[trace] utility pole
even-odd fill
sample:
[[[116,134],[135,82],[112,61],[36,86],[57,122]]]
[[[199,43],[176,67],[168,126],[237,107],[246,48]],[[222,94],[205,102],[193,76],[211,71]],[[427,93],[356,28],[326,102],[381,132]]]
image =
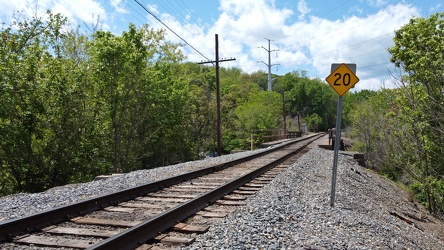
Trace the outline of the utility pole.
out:
[[[268,64],[262,61],[260,61],[266,65],[267,65],[268,69],[268,91],[271,91],[272,89],[272,84],[271,71],[271,67],[275,65],[280,65],[278,64],[271,64],[271,52],[277,51],[279,50],[271,50],[270,45],[271,45],[271,41],[274,41],[272,40],[267,38],[263,38],[267,40],[268,40],[268,49],[262,46],[260,47],[264,49],[268,52]]]
[[[235,58],[225,59],[219,60],[219,51],[218,34],[215,34],[215,61],[200,62],[199,64],[215,63],[216,69],[216,92],[217,112],[217,119],[216,123],[217,137],[217,146],[218,156],[222,156],[221,143],[221,128],[220,107],[220,93],[219,72],[219,64],[220,62],[237,60]]]
[[[286,91],[282,90],[282,95],[283,111],[283,123],[284,137],[287,133],[286,124],[286,119],[285,104],[285,92]]]

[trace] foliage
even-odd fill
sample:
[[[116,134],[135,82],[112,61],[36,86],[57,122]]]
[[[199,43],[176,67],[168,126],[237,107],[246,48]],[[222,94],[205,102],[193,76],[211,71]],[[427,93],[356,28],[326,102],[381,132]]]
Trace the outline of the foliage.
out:
[[[263,129],[274,129],[277,125],[279,121],[278,119],[281,112],[281,106],[280,97],[278,93],[266,91],[263,91],[251,96],[246,102],[236,108],[235,113],[238,119],[237,120],[239,124],[239,129],[247,131]]]
[[[178,147],[181,143],[170,143],[168,138],[175,138],[176,134],[175,126],[180,125],[183,118],[180,107],[184,107],[185,97],[184,89],[185,85],[181,78],[176,78],[170,64],[178,60],[172,57],[171,51],[175,51],[177,46],[163,43],[163,31],[154,32],[145,26],[138,30],[131,24],[128,32],[123,32],[122,36],[115,36],[109,32],[97,31],[89,45],[89,53],[91,57],[91,69],[95,74],[99,95],[98,99],[103,100],[103,111],[106,116],[105,138],[109,140],[108,145],[113,145],[106,154],[113,163],[113,172],[127,171],[146,167],[152,167],[166,164],[176,160],[180,160],[180,156],[173,160],[168,158],[170,149]],[[151,156],[156,154],[156,160]],[[154,148],[152,144],[159,144]]]
[[[391,60],[399,69],[398,88],[392,91],[382,90],[371,96],[350,112],[357,138],[361,140],[361,146],[372,166],[377,166],[381,172],[396,180],[400,180],[409,185],[419,200],[425,204],[431,212],[444,213],[444,191],[443,187],[444,179],[444,143],[442,139],[444,135],[444,86],[443,82],[444,68],[443,52],[444,48],[444,16],[441,12],[426,18],[412,18],[408,24],[396,31],[394,39],[395,45],[388,50],[392,56]]]
[[[444,13],[438,13],[427,18],[414,18],[406,25],[397,31],[394,39],[395,45],[389,50],[392,56],[391,61],[406,73],[398,79],[401,85],[403,115],[401,119],[409,128],[414,135],[415,139],[412,144],[415,169],[412,176],[423,185],[424,199],[431,211],[444,212],[444,203],[434,198],[444,194],[438,192],[442,189],[432,188],[432,183],[442,183],[444,179],[444,143],[442,139],[444,135],[444,84],[443,80],[444,72],[444,56],[442,52],[444,48]]]
[[[212,84],[213,86],[212,77],[205,77],[212,74],[212,72],[208,67],[204,67],[193,63],[185,63],[181,65],[180,71],[185,77],[184,81],[188,82],[188,100],[183,111],[183,116],[187,121],[181,130],[191,144],[190,147],[194,150],[193,155],[201,155],[211,148],[215,148],[213,134],[215,130],[215,126],[216,116],[214,111],[216,110],[216,103],[213,97]]]
[[[394,114],[398,113],[398,105],[395,101],[398,91],[384,89],[374,94],[369,98],[362,101],[356,104],[355,108],[351,110],[348,116],[351,121],[352,131],[352,137],[360,142],[355,145],[354,150],[364,152],[367,160],[367,165],[392,179],[397,180],[401,175],[402,163],[398,161],[398,157],[394,157],[395,152],[399,151],[399,146],[403,145],[405,137],[404,136],[406,132],[404,127],[399,126],[399,118]]]
[[[183,129],[191,126],[187,117],[187,104],[192,103],[186,79],[180,77],[182,69],[174,66],[183,58],[176,45],[164,41],[164,31],[154,31],[147,26],[137,29],[131,24],[128,31],[119,36],[98,30],[89,37],[65,26],[67,20],[60,15],[48,12],[45,17],[28,20],[16,20],[10,27],[1,29],[0,66],[0,134],[2,138],[0,146],[0,177],[1,195],[17,192],[38,192],[54,186],[75,182],[91,180],[94,176],[112,171],[123,171],[158,166],[195,158],[197,154],[193,142],[188,139],[189,133]]]
[[[2,181],[14,185],[8,187],[9,192],[26,190],[31,191],[41,191],[54,185],[59,185],[78,180],[79,176],[78,170],[84,169],[85,161],[89,161],[94,152],[86,153],[84,145],[90,132],[85,129],[89,124],[89,113],[85,104],[84,74],[82,62],[65,56],[64,42],[68,40],[75,41],[73,34],[62,33],[62,28],[66,21],[63,17],[47,12],[47,22],[40,19],[15,21],[12,26],[1,31],[2,41],[0,67],[1,82],[0,103],[0,133],[2,140],[0,151],[1,165]],[[87,170],[93,172],[95,168]]]
[[[316,113],[314,113],[312,114],[306,118],[306,120],[310,130],[311,131],[317,132],[319,127],[322,122],[322,120],[320,116]]]
[[[146,25],[138,28],[130,24],[127,31],[118,34],[96,29],[90,34],[83,34],[79,29],[73,30],[67,24],[68,20],[61,15],[48,12],[44,17],[35,17],[30,20],[18,20],[0,31],[0,166],[0,196],[17,192],[37,192],[68,183],[88,181],[101,174],[112,172],[126,172],[138,169],[151,168],[199,158],[216,147],[216,120],[215,67],[183,62],[184,57],[180,51],[180,45],[165,41],[165,31],[153,29]],[[283,76],[273,75],[273,91],[267,91],[267,74],[263,71],[246,73],[237,68],[221,68],[220,80],[222,143],[224,153],[236,149],[250,149],[251,132],[255,133],[253,143],[256,148],[262,142],[259,130],[274,131],[283,131],[283,115],[292,117],[298,116],[308,124],[312,130],[321,131],[334,126],[336,118],[336,94],[329,86],[318,79],[309,79],[304,71],[294,71]],[[351,95],[349,104],[360,98]]]
[[[290,76],[287,74],[284,79],[285,81],[285,88],[290,89],[285,95],[290,100],[287,105],[287,109],[291,116],[301,115],[308,118],[309,123],[315,124],[317,131],[326,131],[335,126],[337,102],[337,95],[331,87],[327,84],[322,82],[318,79],[303,78],[295,76]],[[292,87],[288,82],[292,77],[295,81]]]

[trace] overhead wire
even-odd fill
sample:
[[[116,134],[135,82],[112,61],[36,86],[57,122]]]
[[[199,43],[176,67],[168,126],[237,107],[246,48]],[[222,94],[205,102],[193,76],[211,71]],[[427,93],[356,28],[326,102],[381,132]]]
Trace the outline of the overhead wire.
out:
[[[131,15],[137,20],[138,20],[140,24],[144,24],[148,22],[151,27],[152,28],[156,30],[166,30],[161,24],[160,26],[158,21],[147,18],[146,14],[144,14],[140,12],[140,8],[137,8],[131,4],[133,1],[128,0],[124,0],[119,3],[119,6],[123,8],[122,3],[125,3],[128,9],[132,10],[128,13]],[[184,50],[188,51],[192,54],[191,49],[186,46],[184,46],[180,47]],[[172,36],[167,32],[164,33],[165,36],[171,36],[170,40],[174,40],[176,38]],[[137,15],[133,14],[136,13]],[[139,19],[142,18],[143,20]]]
[[[182,7],[176,6],[170,1],[164,1],[158,0],[159,5],[163,8],[165,13],[167,13],[171,16],[174,17],[174,21],[178,22],[181,26],[187,33],[192,35],[194,40],[195,40],[209,53],[214,54],[214,50],[210,48],[209,44],[211,44],[208,39],[205,39],[205,35],[202,35],[198,33],[197,34],[198,28],[196,28],[201,26],[196,23],[194,24],[188,21],[186,16],[182,13],[189,12]],[[177,8],[180,8],[184,11],[181,11]],[[180,32],[176,30],[177,34]],[[195,42],[193,45],[197,45]]]
[[[180,19],[176,18],[176,13],[173,13],[172,9],[165,5],[163,1],[157,1],[160,5],[160,7],[163,7],[165,11],[164,12],[169,14],[169,16],[173,17],[175,22],[176,21],[179,22],[181,26],[187,29],[187,27],[184,23],[180,22]],[[166,32],[166,34],[172,42],[179,43],[183,42],[178,37],[173,34],[171,34],[168,32]],[[181,46],[181,50],[182,49],[189,52],[191,55],[193,50],[191,49],[187,46]],[[158,21],[155,22],[158,23]],[[179,34],[177,31],[176,32]],[[168,4],[168,1],[167,2]]]
[[[124,0],[119,3],[120,5],[123,2],[130,8],[133,10],[130,12],[130,16],[131,15],[136,19],[142,24],[146,22],[146,18],[144,14],[140,13],[138,9],[135,8],[127,2],[130,0]],[[139,19],[139,17],[137,17],[137,16],[133,14],[133,12],[137,13],[139,16],[143,17],[144,20]],[[153,26],[157,26],[157,24],[153,23],[150,24]]]
[[[209,59],[198,50],[182,37],[178,34],[172,29],[170,27],[147,8],[137,0],[134,0],[137,4],[149,14],[162,24],[164,26],[181,40],[191,48],[199,54],[204,58],[210,61],[210,59]]]
[[[309,46],[310,46],[321,43],[331,38],[344,33],[344,32],[352,30],[359,27],[368,22],[378,18],[384,15],[386,13],[381,13],[379,14],[374,16],[373,18],[367,19],[364,21],[348,29],[345,29],[343,28],[352,25],[354,24],[352,23],[350,23],[341,27],[341,31],[338,33],[336,30],[325,33],[319,37],[323,37],[334,32],[336,33],[333,35],[320,40],[316,39],[314,39],[318,42],[313,43],[309,43],[308,47]],[[393,10],[396,10],[402,7],[403,6],[398,6],[398,7]],[[416,1],[417,0],[411,0],[409,3]],[[401,1],[397,3],[404,2],[402,1]]]
[[[208,39],[203,38],[197,33],[196,32],[197,29],[193,29],[193,25],[194,27],[196,26],[201,27],[197,23],[193,24],[188,21],[187,19],[189,19],[182,13],[188,12],[188,11],[182,8],[183,11],[179,11],[178,8],[175,7],[171,1],[167,1],[169,4],[183,19],[182,23],[184,28],[191,34],[198,39],[201,44],[207,49],[213,53],[213,51],[209,45],[210,43],[211,45],[211,41],[207,40]],[[175,1],[176,3],[178,2],[176,1]]]
[[[201,23],[200,18],[195,15],[194,13],[183,0],[174,0],[177,4],[184,12],[189,14],[190,18],[194,21],[194,24],[198,26],[202,26]],[[219,46],[219,52],[222,56],[220,57],[231,57],[229,56],[223,56],[226,55],[234,54],[226,48],[224,43],[220,41]],[[206,38],[204,42],[201,38],[200,41],[209,51],[213,51],[212,45],[208,45],[214,43],[214,41],[210,38]],[[219,34],[219,40],[224,40],[224,38],[223,34]],[[175,6],[169,1],[169,4],[175,9],[179,12]],[[180,15],[186,20],[187,18],[182,14]],[[195,34],[192,30],[189,30],[194,36]],[[187,21],[186,24],[190,24],[191,26],[191,23]],[[214,51],[210,53],[214,54]]]
[[[389,32],[380,36],[369,39],[366,40],[355,44],[350,45],[334,50],[330,51],[320,54],[308,57],[311,58],[311,59],[335,52],[362,44],[379,39],[380,38],[393,34],[393,32]],[[330,38],[334,37],[343,33],[346,31],[349,31],[358,27],[368,22],[376,19],[381,17],[385,13],[379,13],[381,14],[377,15],[370,19],[368,19],[344,31],[325,38],[320,41],[317,39],[312,39],[317,41],[314,43],[310,43],[307,47],[317,44],[318,44]],[[382,49],[380,49],[352,57],[353,58],[359,57],[362,56],[369,54],[376,53],[383,50],[386,50],[386,48]],[[320,38],[333,32],[334,31],[331,31],[320,36],[317,38]],[[292,62],[300,62],[305,60],[307,59],[303,59],[299,60],[291,61]],[[412,3],[417,0],[412,0],[408,3],[410,4]],[[395,10],[402,7],[403,6],[398,6]],[[346,1],[341,4],[342,5],[344,4],[349,1]],[[403,2],[404,1],[400,1],[396,4]],[[348,26],[352,25],[352,23],[351,23],[346,26]],[[335,8],[336,10],[339,6]],[[382,63],[385,64],[389,64],[387,63]],[[361,69],[364,67],[360,67]],[[332,11],[327,12],[328,13]]]
[[[391,64],[391,62],[384,62],[382,63],[367,65],[362,66],[362,68],[360,65],[359,69],[362,69],[374,67],[378,66],[383,65]]]
[[[153,18],[149,18],[146,14],[147,13],[142,13],[140,12],[140,8],[138,5],[134,7],[134,2],[130,0],[122,0],[119,4],[118,6],[126,10],[130,10],[128,14],[132,16],[137,20],[138,20],[140,24],[144,24],[149,23],[150,27],[156,30],[162,30],[166,31],[166,30],[158,21]],[[168,39],[172,40],[177,39],[171,34],[167,32],[164,33],[165,37],[171,37]],[[186,46],[185,46],[180,47],[184,50],[189,51],[189,53],[192,53],[190,48]],[[126,4],[126,9],[123,5],[123,3]],[[142,18],[143,20],[139,19]]]
[[[311,40],[316,40],[316,42],[312,43],[310,43],[306,46],[304,47],[309,47],[313,45],[321,43],[326,40],[330,38],[334,37],[345,32],[356,28],[370,21],[378,18],[382,16],[384,13],[380,13],[382,14],[377,15],[369,20],[368,19],[346,30],[339,33],[338,33],[335,31],[331,31],[323,34],[324,35],[319,36],[316,38],[311,38]],[[364,41],[359,43],[348,46],[338,49],[323,53],[318,55],[312,56],[310,56],[310,58],[314,58],[327,54],[341,50],[364,43],[374,40],[387,35],[393,34],[393,32],[390,32],[383,35],[373,38]],[[320,17],[324,17],[331,13],[335,10],[338,9],[344,5],[351,1],[352,0],[346,0],[338,5],[332,9],[319,16]],[[333,32],[336,32],[336,33],[333,35],[325,38],[319,41],[319,38],[321,38]],[[300,59],[302,60],[290,61],[291,62],[296,62],[306,60],[304,59]],[[417,0],[412,0],[408,3],[410,4],[412,3]],[[396,3],[400,3],[404,1],[399,1]],[[400,5],[399,7],[395,8],[395,10],[401,7]],[[353,25],[352,24],[352,23],[349,24],[345,26]]]
[[[320,54],[313,55],[310,57],[311,59],[320,57],[336,52],[354,47],[370,42],[383,38],[391,34],[393,34],[393,32],[390,32],[376,37],[363,41],[343,47],[325,52],[324,52]],[[287,61],[288,62],[296,63],[299,62],[304,61],[304,59],[299,59],[301,60],[297,60]],[[386,48],[382,49],[377,50],[377,51],[386,50],[384,49]]]
[[[199,22],[197,17],[191,10],[182,0],[174,0],[178,5],[177,9],[173,4],[169,3],[171,7],[164,5],[163,6],[179,23],[195,35],[187,26],[192,24],[187,21],[187,17],[178,10],[180,9],[186,12],[190,13],[190,17],[197,25]],[[137,0],[134,1],[141,7],[150,15],[165,27],[194,51],[196,52],[207,60],[210,61],[205,55],[194,47],[187,41],[176,31],[172,29],[164,22],[158,17],[144,6]],[[309,57],[314,58],[322,56],[326,54],[331,53],[349,48],[372,41],[379,39],[392,34],[391,32],[361,42],[350,45],[334,50],[320,54]],[[385,13],[381,13],[371,18],[359,23],[340,33],[341,34],[344,32],[354,29],[363,25],[366,23],[381,17]],[[352,0],[346,0],[341,3],[332,9],[320,16],[325,16],[331,13],[335,10],[346,4]],[[336,33],[332,36],[327,37],[320,41],[317,39],[314,39],[318,41],[309,45],[310,46],[322,42],[327,39],[336,36],[340,34]],[[362,56],[368,54],[377,53],[383,49],[381,49],[356,56],[352,58]],[[328,32],[318,37],[322,38],[331,33],[332,32]],[[180,15],[183,19],[183,22],[179,17]],[[207,43],[201,41],[204,45]],[[408,2],[411,3],[415,1],[415,0]],[[346,26],[352,25],[351,23]],[[205,46],[210,50],[208,46]],[[291,62],[297,62],[296,60]],[[396,8],[400,8],[400,6]],[[219,44],[222,45],[223,48],[223,44]]]

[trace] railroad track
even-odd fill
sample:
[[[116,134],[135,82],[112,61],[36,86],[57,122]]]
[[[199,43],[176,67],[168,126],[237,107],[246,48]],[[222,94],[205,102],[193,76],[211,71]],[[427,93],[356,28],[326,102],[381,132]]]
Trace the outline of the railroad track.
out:
[[[226,216],[236,206],[245,204],[245,199],[256,192],[276,175],[294,161],[290,159],[301,152],[313,141],[319,138],[324,134],[316,134],[284,143],[262,152],[250,156],[192,172],[120,191],[109,195],[105,195],[50,210],[25,217],[0,223],[0,248],[6,248],[15,249],[14,246],[32,246],[33,250],[38,246],[45,247],[60,247],[78,249],[146,249],[172,244],[190,244],[194,239],[183,234],[204,233],[208,228],[208,224],[212,219]]]

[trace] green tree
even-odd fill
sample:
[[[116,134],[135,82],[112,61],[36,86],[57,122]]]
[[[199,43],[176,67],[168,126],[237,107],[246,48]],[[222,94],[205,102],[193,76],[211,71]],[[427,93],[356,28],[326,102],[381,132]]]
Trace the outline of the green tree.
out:
[[[174,129],[181,121],[180,107],[184,107],[181,100],[183,95],[179,77],[173,77],[174,73],[172,67],[168,65],[182,60],[182,56],[175,45],[164,41],[164,31],[155,31],[146,26],[137,29],[132,23],[128,31],[119,36],[115,36],[109,32],[97,31],[94,35],[89,48],[93,68],[99,89],[99,99],[103,101],[104,111],[107,116],[105,132],[112,148],[108,155],[108,159],[113,161],[113,171],[126,171],[143,167],[149,167],[163,165],[170,162],[167,152],[174,146],[176,150],[180,143],[167,145],[173,137],[170,133],[176,133]],[[164,144],[164,147],[151,147],[152,143]],[[158,159],[153,159],[157,150]]]
[[[404,126],[399,126],[400,122],[396,114],[399,113],[399,104],[395,101],[398,95],[398,91],[386,89],[373,93],[371,98],[366,98],[355,104],[354,108],[348,113],[349,118],[353,129],[352,134],[353,138],[357,140],[357,142],[353,149],[364,153],[367,160],[367,166],[389,177],[394,180],[399,180],[402,176],[403,162],[399,160],[403,158],[400,155],[395,157],[396,152],[399,152],[400,148],[406,141],[405,136],[408,132]]]
[[[322,118],[316,113],[314,113],[312,114],[306,118],[306,120],[308,124],[310,130],[314,132],[317,132],[320,124],[322,123]]]
[[[84,37],[77,36],[65,26],[66,18],[47,12],[45,17],[28,20],[16,20],[11,27],[1,30],[2,41],[0,66],[1,76],[0,107],[0,132],[2,139],[0,150],[1,167],[3,186],[8,186],[3,194],[19,191],[41,191],[53,186],[81,180],[87,175],[97,173],[94,169],[100,168],[100,164],[95,165],[94,147],[90,147],[94,132],[90,129],[92,122],[90,108],[85,59],[79,51],[83,51]],[[89,170],[90,165],[97,166]]]
[[[320,117],[320,122],[318,125],[318,129],[325,132],[327,129],[335,126],[337,100],[337,96],[332,88],[318,79],[299,78],[292,89],[286,95],[291,100],[289,109],[292,116],[301,115],[304,117],[309,117],[314,114]]]
[[[444,86],[443,82],[444,62],[444,56],[442,52],[444,48],[444,13],[438,13],[427,18],[412,18],[409,23],[396,31],[394,39],[395,45],[388,50],[392,56],[391,60],[403,73],[399,78],[400,88],[402,95],[400,99],[402,109],[400,116],[403,122],[414,136],[408,148],[413,150],[414,159],[408,165],[415,165],[416,171],[412,175],[418,183],[419,188],[423,194],[423,200],[428,206],[430,211],[444,211],[444,204],[442,200],[443,193],[437,193],[433,186],[443,186],[444,164],[444,143],[442,139],[444,135]]]
[[[236,126],[238,131],[242,133],[238,134],[244,136],[244,140],[240,141],[238,145],[232,145],[232,147],[245,148],[249,145],[245,139],[249,138],[251,131],[258,130],[274,130],[281,125],[282,105],[281,97],[279,93],[268,91],[261,91],[255,94],[252,94],[246,102],[236,108],[234,112],[237,118]]]
[[[214,143],[216,131],[215,129],[216,119],[216,113],[215,115],[216,106],[215,97],[212,91],[212,87],[211,78],[205,77],[213,71],[210,67],[200,65],[193,63],[185,63],[181,65],[181,71],[177,74],[185,76],[185,80],[188,84],[188,100],[183,111],[185,122],[187,137],[191,144],[196,157],[201,157],[201,154],[215,147]]]

